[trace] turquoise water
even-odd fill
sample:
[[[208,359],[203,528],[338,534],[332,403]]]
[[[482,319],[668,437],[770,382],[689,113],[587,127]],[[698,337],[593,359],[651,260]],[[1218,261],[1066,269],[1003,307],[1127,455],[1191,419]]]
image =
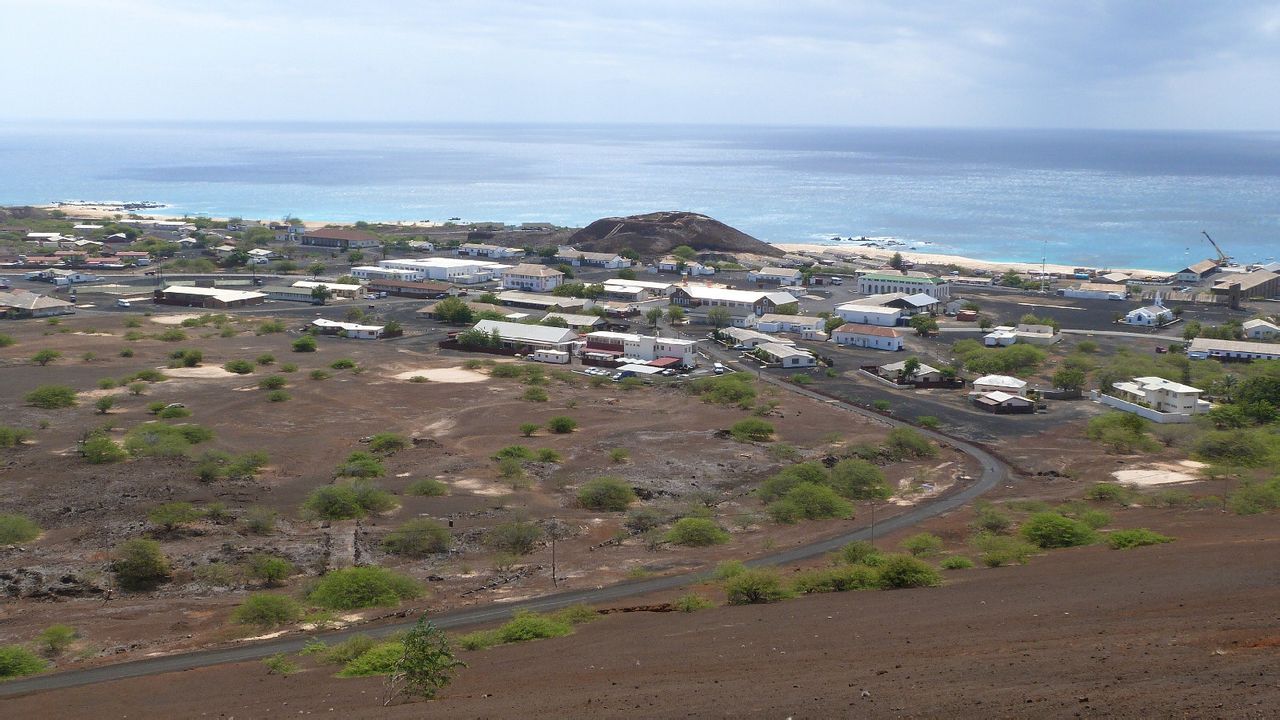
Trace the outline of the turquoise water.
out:
[[[816,242],[839,236],[896,237],[922,250],[959,253],[983,259],[1039,261],[1043,248],[1050,262],[1173,269],[1210,255],[1203,229],[1243,262],[1280,257],[1280,134],[1266,133],[881,129],[784,127],[322,124],[0,125],[0,204],[39,203],[65,199],[159,201],[180,213],[352,221],[362,219],[547,221],[576,226],[604,216],[677,208],[706,213],[769,242]]]

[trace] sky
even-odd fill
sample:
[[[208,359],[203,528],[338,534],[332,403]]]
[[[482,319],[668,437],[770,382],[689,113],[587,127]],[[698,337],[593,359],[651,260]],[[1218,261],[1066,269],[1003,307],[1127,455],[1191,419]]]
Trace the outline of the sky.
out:
[[[1280,1],[967,0],[912,2],[908,0],[472,0],[453,2],[393,0],[0,0],[0,87],[6,88],[0,119],[309,120],[340,121],[822,124],[861,126],[1161,128],[1280,130]]]

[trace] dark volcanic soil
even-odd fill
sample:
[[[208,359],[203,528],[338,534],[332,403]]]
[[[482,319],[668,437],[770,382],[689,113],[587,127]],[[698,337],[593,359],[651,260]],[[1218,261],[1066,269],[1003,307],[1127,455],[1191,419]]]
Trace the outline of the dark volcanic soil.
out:
[[[944,588],[813,596],[775,605],[716,609],[694,614],[614,614],[565,638],[461,654],[470,665],[435,703],[380,707],[381,680],[332,680],[332,668],[311,666],[291,677],[270,676],[260,663],[248,663],[8,699],[3,708],[12,717],[76,718],[209,717],[259,718],[314,714],[342,717],[524,718],[529,717],[921,717],[1276,718],[1280,688],[1275,672],[1280,656],[1280,544],[1274,514],[1237,519],[1214,511],[1125,510],[1122,525],[1142,524],[1179,537],[1173,544],[1121,552],[1097,546],[1037,556],[1028,566],[952,572]],[[961,514],[937,521],[942,527],[964,522]]]
[[[664,255],[680,245],[686,245],[700,252],[713,252],[731,254],[750,254],[779,257],[785,254],[777,248],[709,217],[695,213],[672,211],[633,216],[604,218],[596,221],[574,234],[568,242],[579,250],[601,252],[618,252],[631,248],[646,257]]]

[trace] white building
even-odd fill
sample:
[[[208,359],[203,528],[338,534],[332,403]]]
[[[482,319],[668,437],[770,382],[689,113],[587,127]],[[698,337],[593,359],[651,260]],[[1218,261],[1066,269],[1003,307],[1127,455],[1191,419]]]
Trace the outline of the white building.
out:
[[[1266,320],[1260,319],[1252,319],[1243,323],[1243,329],[1245,336],[1253,340],[1271,340],[1280,335],[1280,327]]]
[[[688,308],[698,308],[704,312],[706,308],[723,307],[731,311],[737,310],[743,313],[758,316],[776,311],[778,307],[797,303],[795,297],[786,292],[778,291],[771,292],[733,289],[698,285],[684,285],[676,288],[671,295],[672,304]]]
[[[464,243],[457,248],[457,254],[472,257],[508,258],[521,257],[525,254],[522,249],[481,243]]]
[[[323,286],[329,289],[334,297],[338,297],[348,299],[356,299],[364,292],[364,286],[357,284],[338,283],[314,280],[300,280],[293,283],[291,287],[303,289],[309,292],[314,288],[319,286]]]
[[[407,278],[395,278],[400,280],[417,281],[428,279],[451,282],[457,284],[474,284],[487,282],[496,279],[502,271],[512,266],[494,262],[456,258],[422,258],[420,259],[403,259],[383,260],[379,262],[379,267],[411,271],[415,276]]]
[[[907,271],[905,272],[876,272],[864,274],[858,278],[858,292],[865,295],[902,292],[911,295],[918,293],[925,293],[943,302],[951,297],[949,284],[945,279],[917,271]]]
[[[600,267],[610,269],[617,269],[626,268],[632,266],[632,261],[616,253],[582,251],[569,246],[558,246],[555,260],[575,267],[582,266]]]
[[[489,335],[496,331],[506,347],[518,349],[547,349],[571,351],[573,343],[579,338],[577,333],[567,328],[490,320],[481,320],[472,328]]]
[[[1136,414],[1158,423],[1188,422],[1192,416],[1208,412],[1212,406],[1199,398],[1203,390],[1158,377],[1137,377],[1132,381],[1113,382],[1113,388],[1118,391],[1118,395],[1096,394],[1097,399],[1105,405]]]
[[[1029,324],[1019,323],[1014,330],[1018,342],[1036,345],[1050,345],[1059,341],[1062,337],[1052,325]]]
[[[1109,284],[1089,282],[1082,282],[1074,287],[1058,290],[1059,294],[1065,297],[1083,299],[1095,299],[1124,300],[1127,295],[1126,287]]]
[[[1015,344],[1018,340],[1018,335],[1014,327],[1010,326],[997,326],[985,335],[983,339],[984,345],[988,347],[1006,347]]]
[[[747,276],[748,282],[771,283],[782,285],[795,285],[801,282],[802,274],[799,270],[791,268],[769,267],[764,267],[758,270],[749,271]]]
[[[789,332],[800,333],[821,331],[825,329],[825,318],[767,313],[757,319],[756,328],[762,332]]]
[[[943,380],[941,370],[920,362],[910,376],[903,377],[901,379],[928,382],[937,382]],[[879,369],[879,376],[896,380],[906,372],[907,360],[881,365]]]
[[[653,267],[653,272],[682,273],[694,276],[710,275],[715,273],[715,269],[692,260],[685,260],[672,256],[666,256],[658,261]]]
[[[333,334],[355,339],[378,339],[384,331],[385,326],[377,325],[367,325],[327,320],[322,318],[316,318],[311,324],[324,334]]]
[[[1148,327],[1160,327],[1174,322],[1175,318],[1173,311],[1163,306],[1158,299],[1153,305],[1137,308],[1127,313],[1123,320],[1124,324]]]
[[[624,359],[650,362],[664,358],[675,358],[681,365],[692,367],[697,365],[696,340],[653,336],[605,331],[589,332],[585,337],[586,343],[581,352],[586,356],[593,353],[615,360]]]
[[[1214,272],[1218,270],[1218,264],[1212,260],[1205,260],[1189,266],[1175,273],[1173,277],[1178,281],[1194,283],[1198,282]]]
[[[849,323],[890,327],[897,326],[902,317],[902,309],[880,305],[864,304],[855,302],[841,305],[835,308],[835,313],[842,319]]]
[[[1271,360],[1280,359],[1280,345],[1256,342],[1226,340],[1198,337],[1193,339],[1187,349],[1187,358],[1192,359],[1207,359],[1212,358],[1238,360]]]
[[[1026,397],[1027,391],[1027,382],[1015,377],[993,374],[978,378],[973,381],[971,394],[983,394],[997,391]]]
[[[374,266],[355,266],[350,269],[349,274],[358,279],[370,281],[387,280],[410,282],[423,281],[424,277],[422,270],[412,270],[397,268]]]
[[[667,297],[672,293],[677,286],[675,283],[659,282],[613,278],[605,280],[601,283],[606,295],[627,299],[642,300],[652,297],[656,298]]]
[[[793,368],[814,367],[817,363],[816,358],[809,352],[799,349],[792,345],[773,342],[760,344],[755,351],[758,356],[763,355],[766,362],[785,368]]]
[[[543,265],[523,263],[513,267],[503,270],[500,275],[503,288],[510,290],[521,290],[537,292],[549,292],[563,284],[564,273],[554,268]]]
[[[735,349],[746,350],[752,350],[765,343],[794,344],[792,340],[779,338],[760,332],[745,328],[730,327],[721,330],[721,335],[730,339]]]
[[[847,323],[835,329],[831,334],[832,341],[840,345],[892,351],[902,350],[904,341],[905,333],[897,329],[888,327],[854,323]]]

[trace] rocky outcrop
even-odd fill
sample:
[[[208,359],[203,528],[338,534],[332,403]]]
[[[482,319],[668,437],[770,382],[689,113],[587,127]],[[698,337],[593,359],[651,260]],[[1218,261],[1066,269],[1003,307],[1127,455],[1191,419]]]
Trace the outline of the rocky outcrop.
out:
[[[747,254],[781,257],[785,254],[777,248],[712,218],[696,213],[680,211],[667,211],[634,216],[605,218],[595,221],[572,236],[567,243],[581,250],[596,252],[619,252],[625,249],[633,249],[645,258],[657,258],[669,253],[678,246],[687,245],[700,253]]]

